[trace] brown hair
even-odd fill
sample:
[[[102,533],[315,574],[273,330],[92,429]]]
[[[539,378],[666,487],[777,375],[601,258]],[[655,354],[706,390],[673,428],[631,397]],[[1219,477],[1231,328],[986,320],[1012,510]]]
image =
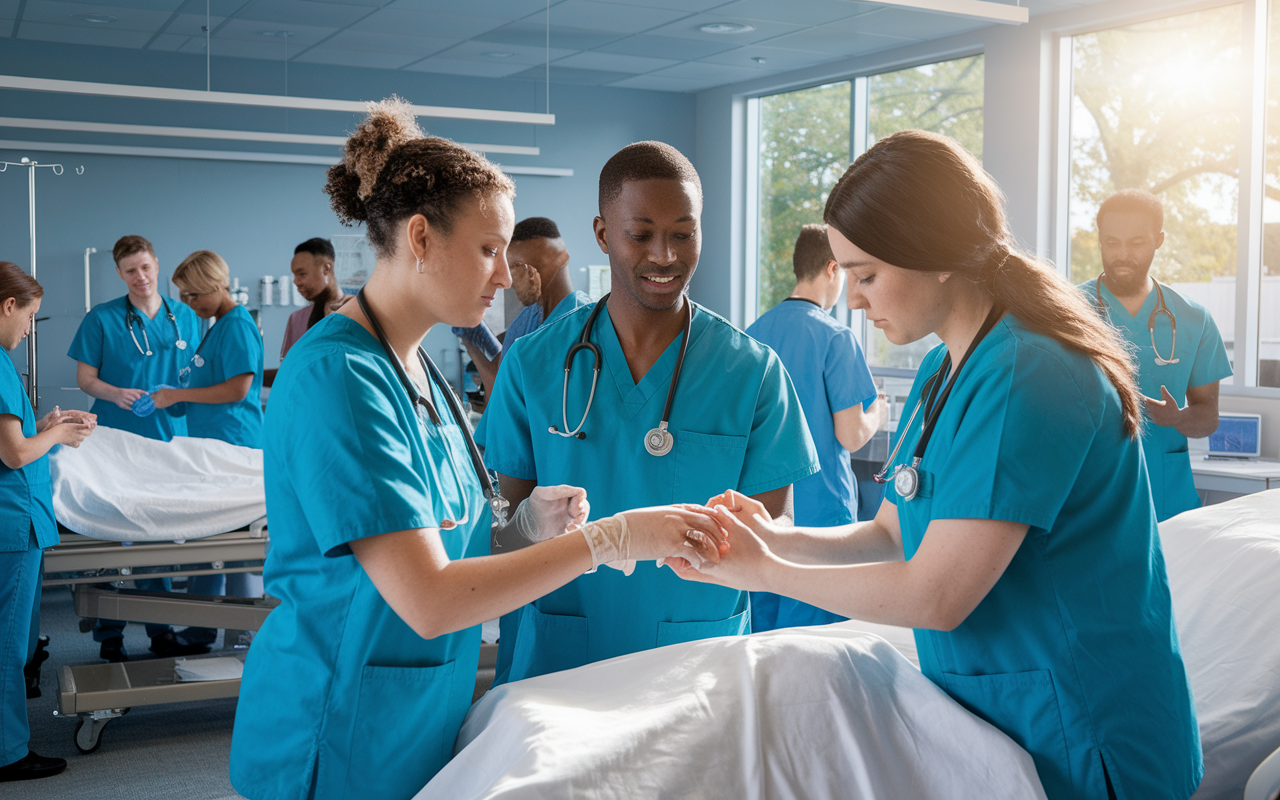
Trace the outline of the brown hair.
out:
[[[415,214],[422,214],[432,226],[448,234],[463,200],[474,197],[482,203],[493,194],[515,195],[514,183],[484,156],[448,140],[423,134],[408,103],[396,97],[369,105],[369,115],[348,138],[343,161],[328,170],[325,189],[334,210],[344,224],[366,223],[368,239],[379,256],[388,256],[395,252],[394,237],[396,225]]]
[[[230,274],[228,265],[216,252],[205,250],[201,250],[192,253],[182,261],[173,273],[172,280],[181,290],[201,294],[229,288],[230,284]]]
[[[809,280],[821,275],[829,263],[835,259],[826,232],[826,224],[808,224],[803,226],[797,238],[793,253],[793,270],[798,282]]]
[[[112,252],[113,258],[117,266],[126,257],[142,252],[149,253],[155,259],[155,254],[153,246],[146,238],[136,235],[128,235],[119,239],[115,244]]]
[[[1082,292],[1060,275],[1052,266],[1024,252],[1009,233],[1000,190],[972,155],[946,136],[909,129],[880,140],[852,164],[830,193],[824,214],[825,221],[863,251],[891,265],[912,270],[956,273],[984,286],[998,304],[1029,328],[1089,357],[1113,384],[1121,401],[1126,434],[1136,437],[1142,426],[1141,397],[1136,384],[1136,366],[1118,333],[1101,319]]]
[[[6,261],[0,261],[0,304],[11,297],[16,299],[18,308],[24,307],[43,296],[43,288],[34,278],[27,274],[16,264]]]

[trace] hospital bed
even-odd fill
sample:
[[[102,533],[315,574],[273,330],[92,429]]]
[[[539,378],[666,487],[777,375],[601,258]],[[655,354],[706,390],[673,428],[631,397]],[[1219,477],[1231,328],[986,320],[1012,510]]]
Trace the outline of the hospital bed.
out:
[[[930,798],[1030,798],[1044,795],[1027,754],[1005,736],[955,703],[918,672],[913,635],[906,629],[850,621],[820,628],[794,629],[675,645],[498,687],[473,706],[458,738],[453,759],[418,795],[416,800],[555,797]],[[1280,489],[1181,514],[1160,526],[1179,638],[1196,704],[1206,773],[1193,800],[1241,800],[1269,800],[1280,786],[1280,704]]]

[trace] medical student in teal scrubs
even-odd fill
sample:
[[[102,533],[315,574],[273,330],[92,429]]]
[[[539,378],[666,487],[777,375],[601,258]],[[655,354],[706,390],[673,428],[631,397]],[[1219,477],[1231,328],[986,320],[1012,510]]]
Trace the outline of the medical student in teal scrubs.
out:
[[[678,150],[660,142],[640,142],[622,149],[602,167],[599,184],[599,215],[594,222],[597,243],[610,259],[612,293],[519,339],[504,358],[487,412],[486,463],[498,473],[505,494],[514,502],[539,485],[569,484],[586,488],[594,513],[605,515],[636,506],[701,501],[727,486],[759,498],[773,515],[790,514],[792,484],[818,471],[819,465],[798,398],[777,355],[723,319],[692,302],[686,295],[700,256],[702,188],[696,170]],[[673,573],[649,562],[587,574],[502,620],[496,681],[517,680],[669,644],[751,632],[747,593],[683,582]],[[576,350],[566,386],[565,356],[582,341],[589,343]]]
[[[722,562],[703,571],[679,567],[689,577],[788,595],[853,618],[915,628],[921,670],[952,698],[1029,750],[1049,800],[1128,798],[1187,800],[1204,774],[1194,705],[1177,639],[1165,566],[1139,438],[1143,403],[1123,341],[1055,269],[1023,253],[1007,229],[1000,192],[975,159],[951,139],[915,130],[884,138],[856,160],[830,193],[825,214],[834,255],[849,274],[849,301],[899,346],[935,333],[943,340],[920,366],[886,471],[891,483],[875,520],[834,528],[797,529],[770,521],[762,506],[735,493],[716,499],[732,545]]]
[[[821,471],[797,482],[794,487],[794,520],[797,525],[829,527],[858,521],[859,494],[850,456],[868,442],[887,418],[887,404],[881,399],[854,332],[829,314],[843,293],[846,276],[831,252],[825,225],[811,224],[802,227],[793,250],[793,268],[797,284],[790,296],[756,320],[745,332],[778,354],[794,384],[821,463]],[[845,618],[791,598],[766,592],[751,593],[752,629],[762,631],[797,626],[830,624]]]
[[[488,556],[496,496],[473,445],[463,411],[419,347],[433,324],[475,327],[499,290],[511,284],[505,256],[514,221],[512,181],[483,157],[445,139],[423,136],[407,103],[380,103],[349,140],[343,162],[330,169],[326,190],[341,221],[364,224],[378,260],[358,298],[317,323],[291,350],[275,380],[263,436],[267,502],[273,540],[265,571],[267,592],[279,600],[247,655],[231,748],[230,775],[235,789],[250,800],[409,799],[446,763],[475,688],[481,625],[605,563],[689,552],[714,560],[724,539],[707,515],[674,507],[632,511],[566,531],[567,524],[584,521],[588,508],[580,487],[542,487],[515,510],[507,530],[538,543],[512,553]]]
[[[52,491],[47,452],[58,443],[75,447],[94,430],[95,416],[83,411],[63,412],[56,408],[37,422],[24,386],[10,357],[0,357],[0,448],[0,580],[0,782],[34,779],[58,774],[66,768],[65,759],[44,757],[30,751],[26,685],[22,667],[29,655],[33,606],[39,602],[42,549],[58,544],[58,534],[52,506]],[[0,344],[6,352],[14,349],[26,336],[40,306],[43,288],[13,263],[0,261]]]
[[[164,386],[177,386],[179,369],[186,364],[199,338],[200,326],[196,314],[186,304],[160,295],[159,267],[152,244],[142,236],[130,235],[119,239],[112,250],[117,273],[129,289],[125,296],[96,305],[86,315],[73,340],[68,355],[77,362],[76,381],[80,389],[95,399],[91,409],[101,424],[162,441],[188,434],[182,406],[156,411],[148,393]],[[129,660],[123,641],[124,621],[98,620],[93,632],[94,640],[100,643],[100,657],[113,662]],[[180,647],[170,626],[148,623],[146,629],[151,651],[165,657],[191,654],[200,650]],[[136,579],[137,589],[166,592],[171,584],[167,579]]]
[[[191,254],[174,270],[173,281],[180,291],[180,296],[203,319],[216,320],[191,355],[190,362],[179,371],[178,388],[168,388],[153,392],[150,397],[159,410],[182,402],[187,408],[188,436],[217,439],[239,446],[261,448],[262,414],[260,395],[263,377],[264,354],[262,338],[249,312],[230,297],[230,268],[218,254],[202,249]],[[260,596],[249,573],[192,576],[188,582],[188,594],[216,596],[228,593],[234,596]],[[185,646],[213,645],[217,638],[216,629],[190,626],[176,635],[179,643]]]
[[[1140,190],[1124,190],[1104,200],[1097,213],[1096,222],[1100,240],[1103,274],[1079,287],[1128,341],[1138,360],[1138,385],[1143,394],[1147,420],[1143,433],[1143,449],[1159,521],[1201,505],[1194,485],[1187,439],[1207,437],[1217,429],[1219,420],[1219,382],[1233,374],[1217,324],[1204,307],[1150,276],[1152,261],[1165,238],[1163,206],[1158,198]]]

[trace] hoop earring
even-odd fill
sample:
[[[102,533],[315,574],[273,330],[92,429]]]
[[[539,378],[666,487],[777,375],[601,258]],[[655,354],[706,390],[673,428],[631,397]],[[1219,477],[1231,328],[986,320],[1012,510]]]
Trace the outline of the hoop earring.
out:
[[[424,263],[422,258],[417,258],[416,263],[416,270],[418,274],[424,274]]]

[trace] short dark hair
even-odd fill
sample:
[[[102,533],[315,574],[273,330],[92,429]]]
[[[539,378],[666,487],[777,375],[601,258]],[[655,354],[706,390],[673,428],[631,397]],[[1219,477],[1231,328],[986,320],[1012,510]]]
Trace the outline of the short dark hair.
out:
[[[332,261],[336,258],[335,250],[330,240],[324,238],[316,237],[308,240],[298,245],[294,251],[294,255],[302,253],[307,253],[319,258],[327,258]]]
[[[602,169],[599,180],[599,214],[604,215],[605,207],[617,198],[626,182],[650,179],[664,179],[691,182],[697,187],[699,199],[702,195],[701,183],[697,172],[690,161],[676,148],[666,143],[654,141],[643,141],[628,145],[611,157]]]
[[[827,237],[825,224],[808,224],[803,226],[797,238],[793,254],[793,270],[798,282],[809,280],[818,276],[824,271],[828,263],[835,259]]]
[[[1100,227],[1100,222],[1103,215],[1108,212],[1135,212],[1147,215],[1154,224],[1157,232],[1163,230],[1164,214],[1162,202],[1154,195],[1146,191],[1135,189],[1126,189],[1118,192],[1105,199],[1099,208],[1094,223]]]
[[[538,238],[553,239],[562,238],[555,222],[548,218],[542,217],[529,217],[516,224],[513,230],[511,243],[520,242]]]
[[[113,248],[113,259],[118,267],[121,260],[132,255],[142,252],[147,252],[155,259],[155,253],[152,244],[144,237],[137,235],[128,235],[118,239]]]

